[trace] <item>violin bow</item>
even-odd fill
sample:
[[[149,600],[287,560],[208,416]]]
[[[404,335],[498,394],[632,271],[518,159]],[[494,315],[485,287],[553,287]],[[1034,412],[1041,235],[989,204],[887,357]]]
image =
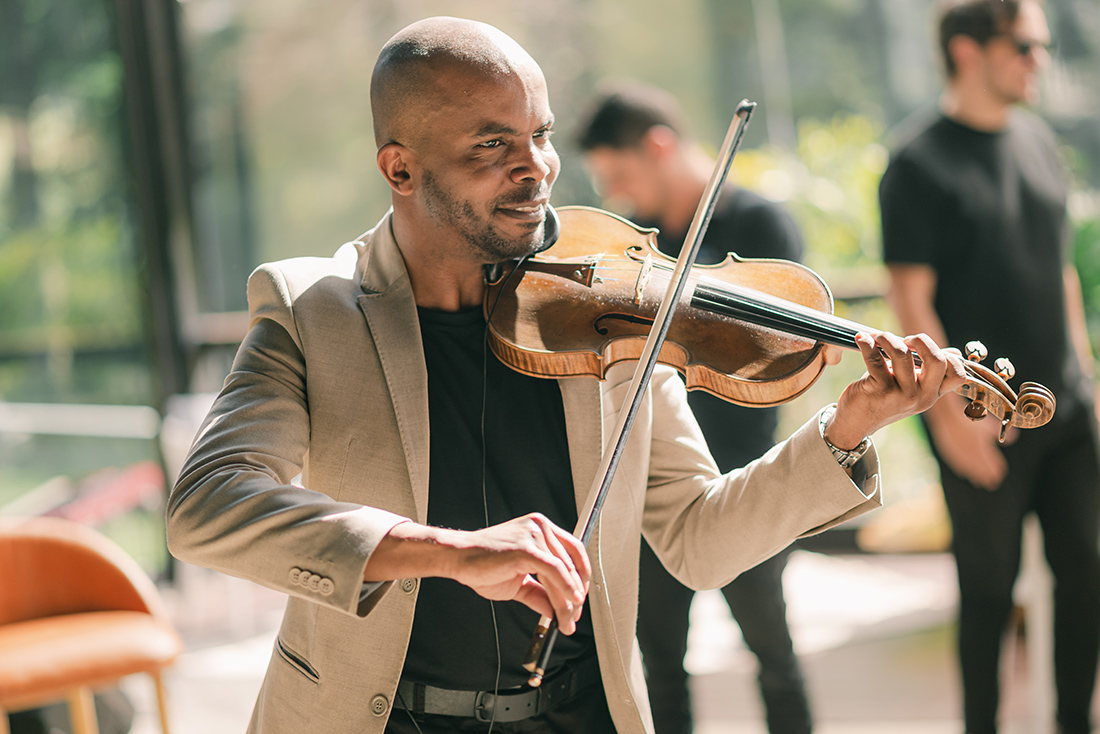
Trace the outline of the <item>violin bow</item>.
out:
[[[719,154],[719,158],[695,213],[666,291],[636,368],[614,430],[615,440],[604,452],[599,470],[574,533],[587,548],[600,513],[656,363],[687,281],[686,276],[696,259],[718,198],[757,103],[742,100],[738,105]],[[533,636],[523,666],[530,674],[528,685],[538,687],[542,683],[558,633],[557,620],[551,617],[541,616]]]

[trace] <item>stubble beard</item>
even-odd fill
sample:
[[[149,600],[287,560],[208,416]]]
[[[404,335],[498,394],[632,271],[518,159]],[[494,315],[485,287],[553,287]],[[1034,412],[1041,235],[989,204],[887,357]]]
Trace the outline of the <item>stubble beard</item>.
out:
[[[422,181],[422,190],[426,209],[434,220],[457,231],[471,252],[483,263],[497,263],[521,257],[536,251],[544,239],[545,219],[529,233],[516,238],[507,238],[495,228],[491,222],[479,216],[470,201],[456,198],[439,186],[433,174],[425,170]],[[499,200],[494,204],[522,203],[538,198],[539,186],[535,185],[528,190],[523,190],[514,195]]]

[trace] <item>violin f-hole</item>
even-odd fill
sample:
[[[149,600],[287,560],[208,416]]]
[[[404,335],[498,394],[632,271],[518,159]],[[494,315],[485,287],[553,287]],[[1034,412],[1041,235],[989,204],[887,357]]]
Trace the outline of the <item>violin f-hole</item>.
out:
[[[593,322],[593,326],[597,333],[603,336],[609,335],[611,329],[603,323],[610,321],[618,321],[650,327],[654,324],[654,318],[636,316],[629,314],[624,314],[610,313],[600,317]]]

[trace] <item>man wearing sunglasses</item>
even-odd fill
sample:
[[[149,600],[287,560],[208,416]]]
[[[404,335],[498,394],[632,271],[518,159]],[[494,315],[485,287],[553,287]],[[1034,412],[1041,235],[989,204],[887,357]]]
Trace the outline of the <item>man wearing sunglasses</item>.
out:
[[[1017,107],[1038,100],[1037,74],[1049,61],[1049,31],[1042,7],[1036,0],[955,0],[944,6],[939,17],[940,45],[947,78],[939,109],[908,123],[880,185],[884,256],[891,275],[891,302],[906,333],[923,330],[943,345],[981,339],[993,355],[1010,357],[1022,379],[1047,384],[1057,395],[1058,411],[1051,424],[1026,436],[1009,434],[1004,445],[997,444],[998,425],[969,423],[949,398],[923,416],[937,460],[953,529],[960,591],[959,650],[967,734],[993,734],[999,700],[999,653],[1012,608],[1012,590],[1019,568],[1022,519],[1033,511],[1041,522],[1047,559],[1055,576],[1055,669],[1059,733],[1087,734],[1100,645],[1100,455],[1091,382],[1093,363],[1085,330],[1079,280],[1066,255],[1071,229],[1066,216],[1066,187],[1051,130],[1034,115]]]

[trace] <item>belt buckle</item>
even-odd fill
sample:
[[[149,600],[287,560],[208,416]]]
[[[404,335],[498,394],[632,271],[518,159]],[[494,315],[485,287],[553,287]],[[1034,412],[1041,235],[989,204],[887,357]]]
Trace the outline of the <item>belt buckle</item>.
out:
[[[484,723],[490,723],[492,720],[492,715],[496,703],[494,694],[491,691],[478,691],[475,698],[474,705],[474,715],[477,721]],[[486,699],[493,699],[488,704]]]

